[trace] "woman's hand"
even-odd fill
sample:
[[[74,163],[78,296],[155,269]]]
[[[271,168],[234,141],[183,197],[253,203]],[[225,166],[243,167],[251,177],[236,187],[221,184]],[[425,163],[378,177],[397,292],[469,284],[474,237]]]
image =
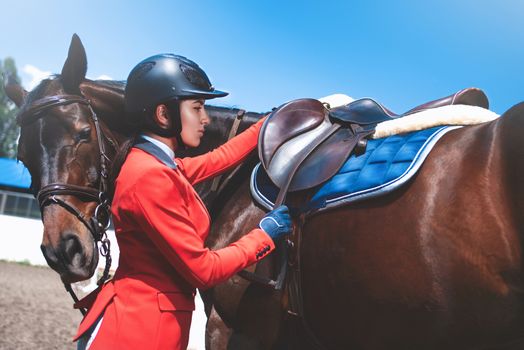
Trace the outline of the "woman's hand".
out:
[[[292,232],[292,223],[288,208],[284,204],[266,214],[259,223],[259,227],[263,230],[275,241],[279,239],[279,238]]]

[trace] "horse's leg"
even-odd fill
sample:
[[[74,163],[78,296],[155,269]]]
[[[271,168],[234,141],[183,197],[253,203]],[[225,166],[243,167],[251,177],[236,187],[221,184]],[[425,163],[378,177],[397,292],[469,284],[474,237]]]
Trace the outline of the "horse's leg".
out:
[[[206,332],[205,336],[206,340],[206,350],[258,350],[269,349],[261,345],[259,341],[243,333],[228,327],[217,312],[215,308],[212,308],[206,324]]]
[[[281,294],[269,288],[248,282],[238,276],[234,277],[212,289],[213,300],[217,310],[231,326],[231,332],[227,349],[234,350],[253,350],[272,349],[280,334],[281,310]],[[268,277],[272,267],[269,261],[265,260],[257,265],[257,273]]]
[[[207,318],[205,332],[205,348],[208,350],[226,350],[232,331],[225,323],[219,315],[213,305],[212,300],[212,296],[210,290],[206,290],[199,293],[202,299]]]
[[[216,310],[212,305],[208,314],[208,319],[206,325],[205,342],[206,350],[257,350],[268,349],[268,347],[264,347],[257,339],[246,334],[240,331],[237,331],[232,328],[228,327]]]
[[[205,342],[206,350],[256,350],[269,349],[270,347],[262,345],[260,341],[255,337],[229,327],[220,316],[214,306],[210,306],[209,312],[206,311],[208,318],[206,325]],[[248,296],[248,304],[251,304],[251,298]],[[247,321],[247,326],[251,325],[251,322]],[[244,318],[240,314],[238,318]],[[255,331],[259,331],[257,328]]]
[[[208,319],[206,325],[205,342],[206,350],[224,350],[228,349],[228,344],[231,336],[233,332],[232,329],[227,326],[216,311],[214,307],[211,307],[210,313],[208,315]]]

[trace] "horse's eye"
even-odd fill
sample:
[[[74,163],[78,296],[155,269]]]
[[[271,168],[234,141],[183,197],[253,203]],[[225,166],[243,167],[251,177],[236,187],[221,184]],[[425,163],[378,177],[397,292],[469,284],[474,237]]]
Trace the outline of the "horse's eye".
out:
[[[89,140],[91,135],[91,128],[89,127],[87,127],[83,129],[78,133],[78,137],[77,135],[79,141],[85,140]]]

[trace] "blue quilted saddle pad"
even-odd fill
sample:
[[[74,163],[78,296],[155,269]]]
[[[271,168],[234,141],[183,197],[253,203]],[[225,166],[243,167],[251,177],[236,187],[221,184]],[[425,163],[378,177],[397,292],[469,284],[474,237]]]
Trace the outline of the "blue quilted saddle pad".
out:
[[[442,136],[458,126],[440,126],[399,135],[395,135],[380,139],[372,139],[368,141],[365,153],[360,155],[351,155],[335,176],[326,182],[316,187],[316,191],[309,203],[305,203],[301,210],[310,213],[340,206],[349,203],[379,196],[390,192],[400,187],[416,174],[433,147]],[[271,181],[260,163],[254,169],[251,176],[251,192],[255,200],[261,205],[269,210],[273,208],[279,189]]]

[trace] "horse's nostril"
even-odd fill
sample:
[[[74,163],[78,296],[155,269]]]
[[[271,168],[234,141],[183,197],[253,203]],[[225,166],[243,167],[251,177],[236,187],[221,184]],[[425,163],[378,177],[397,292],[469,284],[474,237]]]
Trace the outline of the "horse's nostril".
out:
[[[70,234],[65,236],[62,240],[62,250],[64,255],[64,259],[66,260],[68,264],[75,266],[81,266],[85,263],[85,259],[81,243],[77,236],[72,234]]]
[[[40,247],[43,254],[47,262],[50,267],[55,268],[58,264],[58,257],[55,253],[54,249],[51,248],[53,247],[44,246],[46,245],[41,245]]]

